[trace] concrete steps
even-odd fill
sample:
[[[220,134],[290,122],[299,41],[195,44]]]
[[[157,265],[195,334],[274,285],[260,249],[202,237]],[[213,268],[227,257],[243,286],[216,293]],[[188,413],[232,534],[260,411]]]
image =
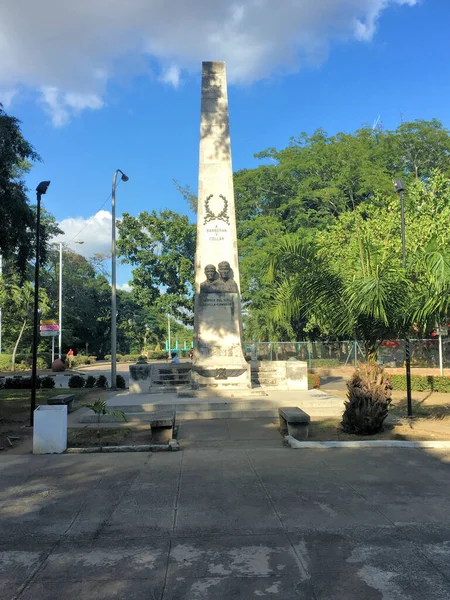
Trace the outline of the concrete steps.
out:
[[[153,401],[149,401],[149,396],[135,395],[129,398],[125,395],[116,397],[107,403],[109,407],[122,410],[127,416],[129,422],[149,422],[155,413],[176,411],[176,417],[178,421],[240,418],[256,418],[260,417],[273,418],[278,418],[278,408],[284,406],[298,406],[313,417],[341,417],[343,410],[343,400],[320,391],[312,390],[304,393],[286,392],[280,392],[274,397],[246,397],[236,398],[210,397],[204,400],[197,398],[180,398],[174,395],[167,399],[162,395]],[[78,423],[91,423],[96,422],[96,416],[87,409],[80,413],[77,419]],[[101,422],[116,422],[119,420],[105,414]]]

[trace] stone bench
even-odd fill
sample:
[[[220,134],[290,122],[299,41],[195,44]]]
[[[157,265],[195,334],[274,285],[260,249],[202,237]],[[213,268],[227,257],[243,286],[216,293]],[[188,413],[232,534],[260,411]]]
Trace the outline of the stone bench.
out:
[[[175,412],[171,412],[169,413],[163,413],[156,415],[150,420],[150,424],[152,436],[152,442],[156,444],[168,444],[171,439],[173,439],[175,424]]]
[[[59,395],[47,399],[47,405],[67,405],[68,413],[73,412],[73,407],[75,396],[72,394],[67,394],[63,395]]]
[[[283,408],[279,408],[280,431],[283,436],[288,434],[298,440],[303,440],[307,439],[309,430],[310,416],[302,410],[297,407],[285,407]]]

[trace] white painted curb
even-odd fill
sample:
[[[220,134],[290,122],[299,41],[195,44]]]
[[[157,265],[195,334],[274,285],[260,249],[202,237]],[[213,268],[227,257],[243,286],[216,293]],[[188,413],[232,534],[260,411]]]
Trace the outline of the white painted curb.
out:
[[[386,447],[409,448],[433,448],[450,449],[450,441],[418,441],[396,440],[369,440],[347,441],[299,441],[287,434],[284,439],[291,448],[297,449],[320,448],[357,448]]]

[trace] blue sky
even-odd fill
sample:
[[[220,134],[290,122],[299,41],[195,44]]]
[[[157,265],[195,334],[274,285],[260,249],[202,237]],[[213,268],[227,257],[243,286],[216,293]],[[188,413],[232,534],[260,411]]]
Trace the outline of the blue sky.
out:
[[[260,32],[237,10],[232,17],[241,29],[228,36],[195,31],[203,26],[202,0],[191,0],[191,14],[198,8],[198,21],[186,21],[180,37],[177,21],[166,23],[169,33],[159,40],[156,31],[145,31],[146,51],[136,49],[117,23],[109,23],[113,38],[121,41],[113,56],[107,43],[99,49],[92,41],[96,36],[74,42],[72,29],[34,58],[30,69],[24,71],[12,46],[10,68],[0,70],[0,97],[9,100],[7,111],[21,119],[23,131],[44,160],[34,167],[27,181],[32,190],[40,180],[51,179],[44,206],[65,224],[67,239],[75,237],[88,218],[95,216],[110,193],[113,171],[119,167],[131,178],[117,189],[118,214],[125,211],[137,215],[140,211],[167,208],[188,213],[188,207],[173,185],[173,179],[197,189],[201,60],[226,60],[229,72],[229,102],[234,170],[256,166],[255,153],[270,146],[285,147],[290,137],[322,127],[330,133],[355,130],[364,123],[373,123],[380,114],[384,128],[394,128],[403,120],[439,118],[450,128],[448,72],[450,5],[447,0],[303,0],[314,12],[289,14],[295,3],[285,0],[286,15],[280,17],[274,2],[267,4],[274,12],[261,17]],[[85,241],[84,252],[108,251],[108,213],[99,213],[77,237]],[[13,28],[15,0],[5,0],[11,10],[9,28],[22,36],[24,31]],[[181,6],[178,0],[148,1],[155,9],[165,5]],[[118,278],[123,285],[130,277],[129,268],[119,267]],[[95,80],[84,76],[92,65],[104,65],[105,69],[96,68]],[[208,20],[218,19],[214,30],[220,32],[222,14],[210,14]],[[249,10],[256,0],[242,0],[241,5]],[[142,0],[130,0],[129,4],[142,6]],[[278,29],[269,20],[279,18]],[[61,28],[68,22],[61,13]],[[101,210],[110,211],[109,200]],[[355,19],[361,19],[359,29],[355,27]],[[137,31],[135,21],[128,28]],[[83,48],[82,56],[72,57]]]

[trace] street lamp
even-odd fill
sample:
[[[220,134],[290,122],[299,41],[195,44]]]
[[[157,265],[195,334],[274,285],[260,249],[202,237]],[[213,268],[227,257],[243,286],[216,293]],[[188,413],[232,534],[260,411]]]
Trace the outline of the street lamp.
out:
[[[117,347],[116,310],[116,227],[115,204],[116,182],[118,173],[121,173],[121,179],[124,183],[129,180],[128,176],[123,173],[119,168],[114,173],[112,185],[112,276],[111,315],[111,389],[116,389],[116,353]]]
[[[394,180],[394,185],[396,192],[400,194],[401,216],[401,231],[402,247],[403,267],[406,272],[406,249],[405,226],[404,194],[405,190],[404,182],[400,179]],[[407,399],[407,417],[413,417],[412,407],[411,386],[410,350],[410,342],[407,335],[405,335],[405,355],[406,377]]]
[[[39,256],[40,234],[40,216],[41,196],[45,194],[50,184],[50,181],[41,181],[36,189],[37,199],[36,230],[35,268],[34,289],[34,302],[33,325],[32,362],[31,398],[30,413],[30,425],[33,426],[34,418],[34,412],[36,405],[36,390],[37,368],[38,327],[38,315],[39,293]]]

